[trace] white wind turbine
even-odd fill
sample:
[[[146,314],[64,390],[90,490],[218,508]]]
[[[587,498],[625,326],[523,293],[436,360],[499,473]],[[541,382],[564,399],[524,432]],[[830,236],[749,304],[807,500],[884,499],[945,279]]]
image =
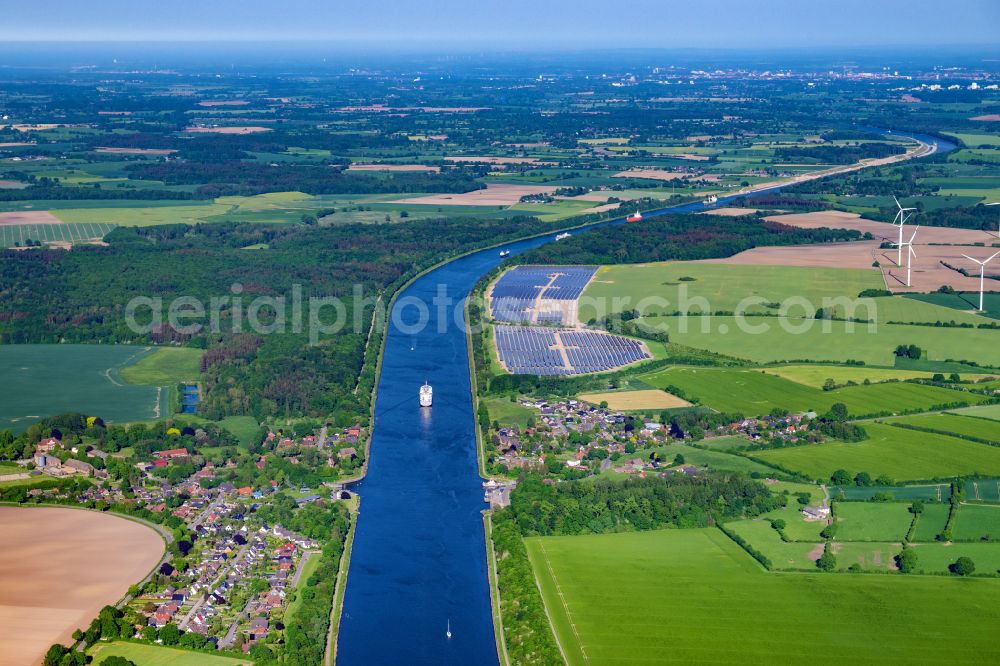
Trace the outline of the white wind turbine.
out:
[[[919,228],[919,224],[914,230],[908,242],[898,244],[901,250],[903,246],[907,246],[907,275],[906,286],[911,288],[911,265],[912,259],[916,258],[916,254],[913,248],[913,242]]]
[[[893,196],[894,201],[897,206],[898,210],[893,222],[894,225],[898,225],[899,229],[899,238],[898,243],[896,243],[898,249],[897,258],[897,266],[901,268],[901,256],[903,244],[903,228],[906,220],[909,216],[905,214],[909,211],[915,211],[917,208],[903,208],[896,197]]]
[[[964,257],[980,265],[980,293],[979,306],[978,310],[983,313],[984,309],[984,277],[985,265],[1000,254],[1000,250],[988,258],[982,261],[973,258],[963,254]]]

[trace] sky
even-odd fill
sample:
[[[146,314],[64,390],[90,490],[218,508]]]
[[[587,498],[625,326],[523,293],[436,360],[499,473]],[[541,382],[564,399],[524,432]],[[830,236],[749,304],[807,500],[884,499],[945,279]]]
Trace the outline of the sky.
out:
[[[670,48],[727,48],[848,47],[912,45],[1000,45],[1000,0],[96,0],[50,0],[34,2],[0,1],[0,41],[273,41],[306,40],[336,44],[437,49],[457,48],[578,49],[615,47]]]

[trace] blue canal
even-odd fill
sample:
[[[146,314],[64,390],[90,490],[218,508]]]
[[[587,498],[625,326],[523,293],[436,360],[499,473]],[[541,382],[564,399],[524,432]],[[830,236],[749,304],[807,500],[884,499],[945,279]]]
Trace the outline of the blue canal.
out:
[[[392,309],[376,399],[374,429],[367,477],[355,486],[362,498],[339,634],[337,660],[340,665],[425,664],[497,664],[481,511],[486,508],[477,465],[473,410],[462,301],[481,276],[501,262],[497,249],[487,249],[455,260],[420,277],[401,294]],[[556,233],[504,245],[513,255],[553,241]],[[418,390],[426,379],[435,389],[432,409],[418,407]],[[694,203],[644,214],[648,216],[705,210],[704,204]],[[905,134],[938,146],[938,152],[953,150],[955,145],[928,135]],[[452,301],[437,305],[433,299],[441,294]],[[593,225],[597,227],[624,223],[619,219]],[[734,197],[724,197],[715,205],[723,205]],[[445,636],[449,621],[453,638]]]

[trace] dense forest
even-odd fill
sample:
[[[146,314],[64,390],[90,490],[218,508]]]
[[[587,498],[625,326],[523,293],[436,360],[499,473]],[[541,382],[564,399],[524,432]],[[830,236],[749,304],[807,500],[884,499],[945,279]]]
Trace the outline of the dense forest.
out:
[[[525,253],[519,259],[527,264],[612,264],[728,257],[753,247],[857,240],[862,237],[858,231],[838,229],[799,229],[751,216],[734,218],[688,214],[676,214],[648,218],[641,223],[592,229],[556,243],[547,245]]]

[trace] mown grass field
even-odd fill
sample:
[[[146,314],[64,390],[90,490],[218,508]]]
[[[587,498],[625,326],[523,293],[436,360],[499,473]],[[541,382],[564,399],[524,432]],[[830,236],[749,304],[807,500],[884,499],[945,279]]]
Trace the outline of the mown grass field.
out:
[[[663,464],[670,465],[678,454],[683,456],[685,464],[690,464],[718,471],[725,471],[742,472],[748,474],[755,472],[766,475],[776,472],[773,468],[751,459],[721,451],[705,450],[682,444],[670,444],[663,446],[644,449],[636,453],[634,457],[647,458],[650,454],[655,452],[659,454]],[[628,459],[634,456],[626,455],[623,460]],[[615,474],[612,470],[606,474]]]
[[[149,645],[117,641],[102,643],[89,650],[88,654],[94,657],[93,663],[99,666],[104,659],[113,656],[121,656],[134,662],[139,666],[249,666],[254,663],[248,658],[234,658],[154,645]]]
[[[990,505],[961,505],[958,510],[953,528],[953,538],[957,541],[975,541],[984,539],[1000,541],[1000,506]]]
[[[1000,648],[990,628],[1000,619],[1000,580],[957,580],[945,577],[859,576],[819,574],[783,574],[766,572],[719,530],[705,529],[526,539],[529,555],[557,634],[571,664],[653,663],[811,663],[817,660],[833,663],[889,663],[949,661],[981,663],[1000,660]]]
[[[835,505],[838,528],[836,541],[901,541],[906,535],[912,520],[912,515],[909,511],[910,504],[891,502],[840,502]]]
[[[818,542],[822,541],[820,533],[826,524],[820,521],[807,521],[801,512],[802,506],[790,499],[789,505],[781,509],[767,513],[765,519],[780,519],[785,521],[784,533],[788,539],[795,541]]]
[[[885,474],[896,481],[919,480],[977,474],[993,476],[1000,474],[1000,448],[943,435],[911,431],[879,423],[864,423],[870,439],[856,443],[843,443],[835,442],[755,452],[755,458],[806,474],[813,478],[827,480],[834,471],[845,468],[852,476],[861,471],[867,471],[873,478]]]
[[[980,407],[967,408],[956,410],[951,410],[956,413],[968,416],[972,416],[1000,421],[1000,405],[985,405]]]
[[[735,317],[723,316],[704,317],[696,316],[688,317],[685,324],[682,317],[665,316],[642,319],[643,323],[669,333],[671,341],[762,363],[791,362],[802,360],[837,363],[852,360],[862,361],[869,365],[892,366],[895,360],[894,351],[898,344],[914,344],[924,350],[929,360],[938,361],[948,359],[970,360],[989,367],[1000,367],[1000,345],[996,344],[997,332],[989,329],[963,329],[910,325],[880,324],[872,330],[868,325],[841,321],[785,320],[774,317],[749,317],[744,321],[753,327],[749,333],[741,330]]]
[[[640,376],[643,382],[669,391],[671,386],[679,388],[687,400],[700,403],[722,412],[738,412],[748,416],[768,414],[775,407],[795,412],[814,411],[824,414],[834,403],[844,403],[853,417],[892,411],[920,409],[961,401],[977,404],[987,399],[982,395],[931,386],[898,382],[847,387],[826,391],[774,375],[768,370],[676,366]]]
[[[127,384],[119,375],[122,369],[138,361],[150,353],[147,348],[122,345],[0,345],[0,429],[22,430],[39,418],[69,411],[99,416],[107,421],[122,422],[153,419],[158,413],[165,416],[166,392],[158,393],[155,386]]]

